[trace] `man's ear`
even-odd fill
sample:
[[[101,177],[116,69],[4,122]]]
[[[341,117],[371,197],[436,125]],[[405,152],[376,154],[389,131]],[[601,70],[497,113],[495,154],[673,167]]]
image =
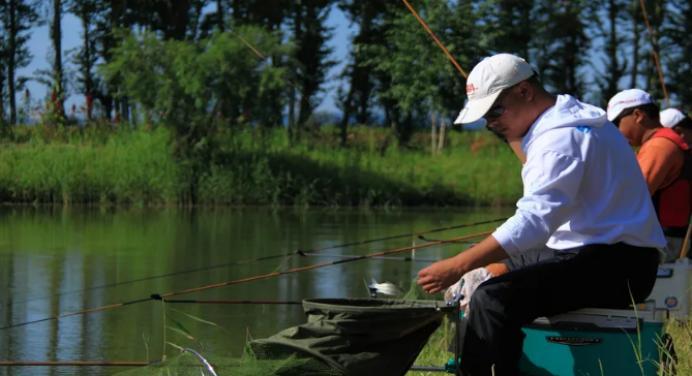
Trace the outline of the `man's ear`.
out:
[[[647,113],[636,107],[633,112],[634,119],[637,124],[647,129],[654,129],[660,126],[657,120],[652,119]]]
[[[647,116],[644,112],[637,108],[635,108],[632,113],[632,117],[633,115],[635,123],[641,126],[646,127],[647,123]]]
[[[535,89],[527,80],[523,81],[518,85],[518,89],[517,93],[527,102],[532,102],[535,97]]]

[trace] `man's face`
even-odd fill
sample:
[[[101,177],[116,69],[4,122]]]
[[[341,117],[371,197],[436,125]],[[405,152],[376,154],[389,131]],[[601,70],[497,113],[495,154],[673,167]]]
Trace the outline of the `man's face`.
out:
[[[688,146],[692,146],[692,129],[684,127],[677,126],[673,128],[677,133],[681,135],[684,140],[688,145]]]
[[[525,81],[503,90],[502,92],[488,112],[484,116],[488,128],[510,141],[522,138],[531,124],[531,121],[526,119],[526,112],[523,107],[525,104],[523,100],[527,91],[531,86]]]
[[[641,146],[643,137],[646,129],[641,123],[641,116],[645,116],[642,111],[637,110],[631,111],[625,110],[614,122],[620,131],[632,146]]]

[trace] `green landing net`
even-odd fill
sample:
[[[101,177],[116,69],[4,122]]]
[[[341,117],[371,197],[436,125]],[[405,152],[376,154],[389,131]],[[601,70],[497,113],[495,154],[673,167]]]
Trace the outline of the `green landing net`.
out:
[[[358,299],[311,299],[303,301],[303,308],[307,316],[307,322],[284,330],[268,338],[253,340],[248,345],[248,355],[241,359],[225,358],[204,355],[218,375],[251,376],[273,375],[298,376],[404,375],[409,369],[433,332],[439,327],[445,314],[454,310],[439,301]],[[167,375],[210,375],[202,372],[200,360],[192,354],[183,353],[161,364],[136,369],[117,374],[122,376]]]
[[[258,359],[252,356],[247,356],[243,358],[222,357],[204,354],[204,358],[211,364],[217,375],[248,376],[300,375],[313,376],[322,376],[339,375],[316,360],[291,356],[278,360]],[[116,376],[209,376],[214,374],[210,373],[196,356],[186,352],[184,352],[161,363],[117,373]]]

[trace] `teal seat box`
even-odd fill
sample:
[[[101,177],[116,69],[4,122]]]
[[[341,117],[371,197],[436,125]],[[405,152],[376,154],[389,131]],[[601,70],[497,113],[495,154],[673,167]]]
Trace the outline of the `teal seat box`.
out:
[[[645,312],[636,312],[628,310],[583,309],[549,318],[540,318],[530,325],[524,327],[525,338],[523,347],[524,351],[520,366],[522,374],[537,376],[573,376],[630,375],[653,376],[658,374],[659,364],[659,347],[663,330],[663,323]]]

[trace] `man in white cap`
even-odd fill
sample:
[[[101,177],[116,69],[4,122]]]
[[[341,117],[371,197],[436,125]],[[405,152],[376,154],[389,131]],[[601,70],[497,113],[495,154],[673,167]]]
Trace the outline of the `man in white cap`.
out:
[[[651,194],[658,217],[667,239],[664,262],[673,261],[679,255],[692,210],[690,179],[684,175],[686,154],[690,149],[680,134],[669,128],[661,126],[658,107],[650,95],[641,89],[628,89],[620,92],[611,98],[608,104],[607,116],[620,130],[632,146],[639,147],[637,159]]]
[[[475,66],[467,80],[468,102],[457,119],[457,123],[469,123],[484,117],[489,127],[515,145],[518,157],[527,157],[522,169],[524,195],[518,200],[516,213],[484,240],[455,256],[435,263],[418,272],[418,283],[429,293],[441,292],[470,270],[510,258],[510,272],[482,283],[472,296],[466,321],[460,366],[464,375],[518,375],[523,337],[521,327],[539,317],[553,315],[585,307],[626,308],[633,300],[641,301],[647,297],[655,281],[658,262],[657,247],[663,247],[665,241],[638,165],[626,141],[614,126],[606,120],[604,111],[567,95],[555,96],[545,91],[528,63],[521,58],[508,54],[499,54],[485,59]]]
[[[682,136],[685,142],[690,146],[692,145],[692,119],[680,110],[675,108],[669,108],[660,112],[659,116],[661,125],[664,127],[672,129]]]

